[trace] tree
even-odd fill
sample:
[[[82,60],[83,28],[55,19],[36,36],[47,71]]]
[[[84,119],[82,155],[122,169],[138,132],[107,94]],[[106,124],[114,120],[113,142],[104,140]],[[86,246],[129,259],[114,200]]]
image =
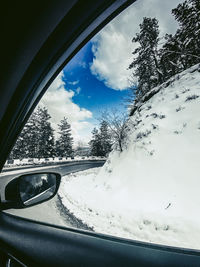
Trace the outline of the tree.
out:
[[[60,123],[58,126],[59,128],[59,132],[58,132],[60,136],[59,137],[56,143],[57,156],[63,157],[72,156],[73,152],[73,147],[72,149],[73,141],[73,140],[71,132],[71,127],[69,123],[67,122],[67,118],[64,117],[64,118]]]
[[[127,119],[127,115],[123,113],[121,113],[116,110],[111,110],[113,111],[104,111],[102,114],[100,119],[102,122],[105,121],[107,126],[108,127],[112,142],[116,149],[119,149],[121,153],[123,150],[123,143],[125,140],[127,132],[127,123],[126,125]]]
[[[27,134],[28,130],[27,129],[27,125],[25,125],[15,144],[9,156],[9,159],[20,159],[27,158],[28,156],[28,146],[29,142],[27,142],[28,140]]]
[[[140,25],[140,33],[136,33],[136,37],[134,37],[132,41],[140,45],[133,51],[133,55],[137,55],[136,56],[133,61],[129,66],[129,69],[134,69],[133,75],[138,78],[138,82],[135,93],[136,97],[136,101],[139,101],[139,99],[154,87],[162,82],[162,73],[160,67],[158,56],[158,52],[157,48],[159,39],[159,29],[158,22],[156,18],[147,18],[145,17]],[[134,89],[135,91],[135,86]]]
[[[54,131],[49,121],[51,117],[48,113],[48,112],[47,108],[41,108],[39,107],[37,111],[39,121],[38,124],[38,129],[40,132],[38,140],[38,146],[37,157],[42,158],[54,157],[55,155],[55,146],[54,135]]]
[[[89,141],[90,148],[90,152],[92,156],[101,156],[101,150],[102,152],[101,143],[99,132],[98,129],[94,128],[92,132],[92,138],[90,142]]]
[[[179,27],[174,35],[168,34],[165,35],[165,43],[158,51],[159,33],[158,21],[154,18],[144,18],[142,24],[140,24],[140,32],[131,40],[140,46],[133,51],[135,57],[133,61],[129,66],[129,69],[134,69],[131,78],[130,76],[131,88],[133,92],[132,102],[134,102],[134,106],[132,110],[137,106],[136,104],[141,101],[146,94],[148,92],[154,87],[160,84],[175,75],[200,62],[200,24],[199,20],[200,14],[200,0],[186,0],[171,11],[178,23],[179,23]],[[139,78],[137,84],[134,83],[135,77]]]
[[[175,36],[174,36],[167,34],[166,33],[165,38],[166,42],[160,50],[159,52],[160,54],[160,65],[162,70],[163,76],[163,80],[165,81],[176,74],[184,70],[184,64],[183,59],[180,55],[181,49],[181,44],[177,38],[176,34]]]
[[[200,59],[200,24],[199,20],[200,14],[200,4],[199,0],[187,0],[182,3],[172,10],[172,13],[175,17],[179,24],[179,28],[176,33],[176,37],[179,41],[181,45],[181,51],[177,51],[182,58],[183,61],[184,59],[185,64],[184,69],[188,68],[193,65],[199,63]]]
[[[96,156],[103,156],[103,157],[107,156],[110,151],[111,151],[112,143],[111,137],[109,129],[109,125],[108,125],[107,121],[103,120],[101,121],[100,122],[100,127],[99,131],[95,128],[93,129],[92,134],[92,138],[90,142],[89,143],[90,147],[91,155]]]
[[[172,13],[175,17],[179,24],[179,28],[177,30],[174,36],[167,34],[165,38],[166,42],[160,50],[161,58],[161,65],[163,73],[164,79],[165,80],[184,70],[185,70],[195,64],[199,63],[200,59],[200,34],[199,36],[200,28],[199,18],[200,16],[200,2],[196,0],[187,0],[182,3],[172,10]]]
[[[31,116],[25,125],[16,142],[11,152],[10,157],[16,159],[30,158],[34,158],[37,157],[38,149],[39,132],[38,125],[37,111],[35,111]]]
[[[26,152],[27,150],[26,156],[30,158],[38,158],[38,150],[40,135],[41,134],[40,130],[40,126],[39,109],[41,108],[38,108],[31,116],[26,125],[26,133],[24,137],[24,139],[26,146]]]
[[[12,150],[9,158],[16,158],[20,159],[27,158],[35,158],[52,157],[55,155],[54,132],[49,121],[51,117],[50,116],[47,109],[39,107],[33,113],[25,125]]]
[[[111,136],[110,134],[108,122],[106,120],[102,120],[100,124],[100,133],[99,133],[101,148],[101,156],[106,156],[111,150],[112,145]]]

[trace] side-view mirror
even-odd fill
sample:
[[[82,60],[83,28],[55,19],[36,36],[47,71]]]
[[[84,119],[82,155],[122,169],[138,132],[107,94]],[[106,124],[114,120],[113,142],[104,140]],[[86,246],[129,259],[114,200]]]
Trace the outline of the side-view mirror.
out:
[[[15,208],[19,209],[28,207],[39,204],[52,198],[56,195],[59,187],[61,178],[60,174],[56,173],[32,173],[30,174],[26,174],[14,179],[8,183],[5,189],[5,201],[1,202],[0,207],[1,210],[9,209],[11,208]]]

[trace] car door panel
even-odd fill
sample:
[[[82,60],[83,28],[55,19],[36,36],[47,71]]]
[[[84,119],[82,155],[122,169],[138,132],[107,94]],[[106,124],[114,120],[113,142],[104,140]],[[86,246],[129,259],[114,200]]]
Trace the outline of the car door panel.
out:
[[[117,238],[109,236],[73,229],[69,229],[61,227],[56,227],[49,224],[35,222],[30,220],[20,218],[3,213],[0,216],[0,249],[6,252],[23,263],[29,266],[178,266],[181,262],[183,266],[196,266],[200,265],[199,251],[179,249],[169,247],[150,244]]]

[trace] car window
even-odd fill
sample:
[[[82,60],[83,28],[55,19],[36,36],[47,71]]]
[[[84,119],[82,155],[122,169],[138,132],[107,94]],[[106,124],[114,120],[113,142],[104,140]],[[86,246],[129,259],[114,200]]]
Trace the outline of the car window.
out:
[[[106,26],[83,47],[64,68],[48,89],[23,129],[5,164],[1,177],[1,184],[3,189],[8,181],[24,173],[48,170],[61,173],[62,177],[60,188],[56,196],[49,201],[36,206],[20,210],[8,210],[7,212],[21,216],[58,225],[81,229],[146,242],[195,249],[200,249],[200,218],[199,214],[200,198],[199,192],[200,182],[199,175],[200,141],[200,90],[199,86],[200,74],[200,49],[199,30],[200,7],[198,0],[189,0],[149,1],[141,0],[135,2]]]

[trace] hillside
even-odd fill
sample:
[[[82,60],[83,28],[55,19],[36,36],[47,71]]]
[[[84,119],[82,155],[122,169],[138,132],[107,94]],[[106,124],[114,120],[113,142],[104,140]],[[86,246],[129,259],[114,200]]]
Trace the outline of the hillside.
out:
[[[138,105],[127,125],[127,138],[123,148],[123,152],[113,151],[110,155],[106,163],[102,168],[83,172],[79,174],[67,176],[62,182],[61,188],[59,193],[63,202],[76,216],[84,221],[96,231],[132,239],[168,245],[195,248],[200,249],[200,226],[199,208],[200,204],[200,166],[199,162],[200,154],[200,66],[196,65],[191,68],[171,78],[168,82],[153,90],[155,94],[143,104]]]

